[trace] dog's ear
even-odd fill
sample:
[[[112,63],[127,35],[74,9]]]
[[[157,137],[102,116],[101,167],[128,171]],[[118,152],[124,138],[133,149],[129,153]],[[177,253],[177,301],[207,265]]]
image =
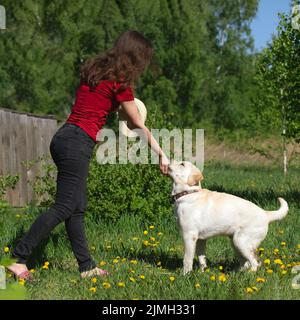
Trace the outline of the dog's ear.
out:
[[[189,186],[193,186],[198,184],[199,182],[203,180],[203,176],[201,172],[199,171],[201,170],[195,170],[189,175],[187,183]]]

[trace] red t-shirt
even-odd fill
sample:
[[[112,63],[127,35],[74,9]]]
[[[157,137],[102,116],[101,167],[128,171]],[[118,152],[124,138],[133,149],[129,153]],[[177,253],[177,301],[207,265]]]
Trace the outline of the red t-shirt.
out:
[[[115,95],[114,90],[118,90],[121,84],[110,80],[101,80],[97,86],[93,88],[81,83],[76,92],[76,99],[69,116],[66,122],[74,124],[80,127],[96,142],[96,135],[106,122],[106,116],[111,112],[116,112],[121,101],[131,101],[135,99],[131,87],[128,87]]]

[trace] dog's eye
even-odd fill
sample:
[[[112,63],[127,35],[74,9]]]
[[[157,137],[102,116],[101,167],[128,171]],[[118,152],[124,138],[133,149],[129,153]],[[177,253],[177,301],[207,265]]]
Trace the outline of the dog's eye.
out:
[[[183,161],[180,165],[185,166]]]

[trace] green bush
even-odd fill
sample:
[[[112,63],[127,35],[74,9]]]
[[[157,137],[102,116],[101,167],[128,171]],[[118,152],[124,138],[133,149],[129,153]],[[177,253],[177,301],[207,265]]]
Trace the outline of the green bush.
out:
[[[88,211],[94,219],[98,220],[100,218],[111,219],[116,220],[125,214],[138,215],[149,221],[158,221],[172,214],[171,201],[170,203],[171,180],[160,173],[158,165],[132,164],[120,164],[116,165],[112,164],[98,164],[95,158],[93,158],[90,165],[90,173],[88,179]]]
[[[19,180],[19,175],[11,176],[13,175],[6,175],[4,176],[0,176],[0,200],[4,200],[4,198],[7,188],[14,188]]]

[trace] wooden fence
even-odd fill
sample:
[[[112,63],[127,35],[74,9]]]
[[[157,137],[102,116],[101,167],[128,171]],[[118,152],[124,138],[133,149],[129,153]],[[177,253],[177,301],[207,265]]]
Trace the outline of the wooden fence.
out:
[[[50,142],[54,133],[57,129],[57,120],[52,116],[39,116],[31,114],[18,112],[8,109],[0,108],[0,175],[13,175],[20,174],[20,179],[15,188],[7,190],[6,198],[11,205],[16,206],[24,206],[34,199],[34,195],[32,187],[28,182],[33,180],[38,167],[27,169],[23,162],[35,160],[44,155],[49,153],[49,148]]]

